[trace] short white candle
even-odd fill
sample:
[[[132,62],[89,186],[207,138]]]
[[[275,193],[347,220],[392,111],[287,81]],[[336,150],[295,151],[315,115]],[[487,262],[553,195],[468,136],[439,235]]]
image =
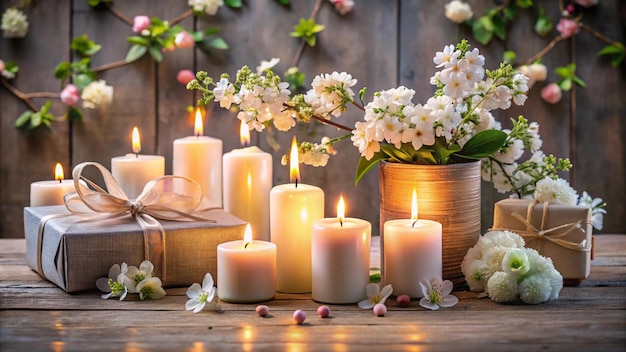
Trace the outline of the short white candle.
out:
[[[251,224],[252,239],[270,241],[270,228],[269,224],[270,216],[269,197],[272,186],[272,156],[268,153],[263,152],[260,148],[253,146],[233,150],[223,155],[223,204],[224,210]],[[243,121],[240,126],[240,136],[242,145],[247,146],[250,140],[249,129]]]
[[[384,223],[384,276],[385,284],[391,284],[395,295],[408,295],[412,298],[419,298],[423,296],[419,283],[422,280],[432,281],[433,277],[442,277],[442,226],[439,222],[421,219],[417,221],[417,203],[415,189],[413,195],[412,219],[391,220]]]
[[[306,293],[311,292],[311,234],[313,221],[324,218],[324,192],[318,187],[299,183],[298,152],[295,138],[294,137],[290,157],[290,178],[293,183],[279,185],[273,188],[270,193],[270,223],[271,241],[277,245],[277,291],[288,293]]]
[[[57,163],[55,167],[55,180],[39,181],[31,183],[30,190],[30,206],[32,207],[36,206],[59,205],[64,204],[64,195],[75,191],[74,184],[72,179],[64,179],[64,174],[63,169],[60,163]]]
[[[365,288],[369,281],[370,250],[371,234],[371,224],[365,220],[353,218],[345,218],[343,196],[339,201],[337,218],[327,218],[314,221],[312,229],[312,298],[316,301],[333,304],[341,304],[356,303],[365,298]]]
[[[134,127],[132,137],[132,148],[133,152],[122,156],[112,158],[111,163],[111,171],[113,176],[117,182],[129,199],[137,198],[141,193],[148,182],[154,179],[164,176],[165,170],[165,161],[163,156],[153,155],[140,155],[141,147],[139,133],[137,127]]]
[[[245,239],[220,244],[217,248],[217,294],[220,300],[239,303],[248,303],[266,301],[274,297],[276,290],[276,245],[270,242],[252,240],[250,226],[247,225]]]
[[[222,205],[222,158],[223,142],[219,139],[206,136],[203,136],[203,127],[201,110],[196,108],[194,135],[178,139],[173,142],[173,175],[186,177],[194,180],[201,186],[204,197],[221,208]]]

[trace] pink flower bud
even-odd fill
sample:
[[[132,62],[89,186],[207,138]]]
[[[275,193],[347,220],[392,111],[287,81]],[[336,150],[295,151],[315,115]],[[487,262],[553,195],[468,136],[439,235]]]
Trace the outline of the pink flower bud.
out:
[[[193,37],[187,32],[185,31],[181,31],[175,38],[175,42],[177,47],[182,49],[194,47],[195,41]]]
[[[329,316],[330,314],[330,309],[328,306],[324,305],[323,305],[319,307],[318,306],[317,313],[321,318],[325,318]]]
[[[140,16],[136,16],[135,15],[132,29],[134,33],[139,33],[141,32],[149,27],[151,22],[149,17],[147,16],[142,15]]]
[[[306,314],[304,311],[300,310],[296,310],[293,314],[293,319],[296,323],[296,324],[300,325],[304,322],[306,318]]]
[[[195,77],[194,73],[190,70],[185,70],[180,70],[177,75],[177,81],[182,84],[185,85],[195,78]]]
[[[0,72],[2,72],[5,68],[5,64],[3,60],[0,60]]]
[[[554,104],[560,101],[562,97],[562,91],[559,85],[555,83],[551,83],[542,89],[541,94],[542,99],[547,102],[551,104]]]
[[[387,312],[387,309],[385,305],[381,303],[379,303],[375,305],[373,309],[374,314],[379,317],[383,317]]]
[[[409,307],[411,300],[409,296],[407,295],[401,295],[396,298],[396,302],[398,306],[403,308],[408,307]]]
[[[575,0],[575,3],[583,7],[590,7],[595,6],[599,4],[599,0]]]
[[[260,316],[264,317],[268,315],[269,313],[269,307],[266,305],[260,305],[256,307],[256,313]]]
[[[79,102],[80,98],[80,96],[79,92],[77,88],[74,84],[67,84],[60,94],[61,101],[66,105],[70,106],[74,106],[75,105]]]
[[[557,26],[557,29],[563,38],[568,38],[578,33],[579,29],[579,26],[577,22],[571,19],[565,18],[561,18]]]

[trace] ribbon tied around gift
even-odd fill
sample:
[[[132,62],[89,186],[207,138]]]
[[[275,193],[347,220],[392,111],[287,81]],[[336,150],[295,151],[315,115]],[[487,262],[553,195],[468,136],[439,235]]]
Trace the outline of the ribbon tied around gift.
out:
[[[139,196],[133,200],[129,199],[112,175],[104,166],[95,162],[83,162],[74,168],[72,174],[76,192],[65,195],[65,204],[70,214],[48,216],[40,221],[38,247],[39,272],[43,275],[41,264],[41,245],[45,223],[52,218],[74,215],[79,216],[81,221],[95,221],[115,218],[131,215],[137,222],[142,230],[144,242],[144,258],[150,261],[150,253],[157,254],[155,267],[161,266],[161,279],[166,282],[165,249],[165,230],[158,220],[180,221],[191,220],[209,222],[216,221],[193,214],[219,208],[203,204],[205,201],[201,187],[198,183],[191,179],[179,176],[164,176],[148,182]],[[82,171],[89,166],[94,166],[102,176],[106,190],[84,176]],[[154,233],[158,233],[158,237],[150,236]]]

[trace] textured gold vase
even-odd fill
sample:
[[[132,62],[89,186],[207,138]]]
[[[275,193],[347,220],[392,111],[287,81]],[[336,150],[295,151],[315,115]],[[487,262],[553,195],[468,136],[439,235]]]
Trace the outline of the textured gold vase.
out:
[[[418,218],[439,221],[442,225],[442,277],[452,281],[457,289],[465,284],[460,265],[469,248],[477,242],[481,229],[481,188],[480,161],[443,165],[419,165],[384,162],[380,162],[380,213],[381,255],[384,255],[384,239],[383,226],[385,221],[396,219],[411,219],[411,205],[413,186],[416,190],[418,203]],[[382,270],[384,280],[384,267]]]

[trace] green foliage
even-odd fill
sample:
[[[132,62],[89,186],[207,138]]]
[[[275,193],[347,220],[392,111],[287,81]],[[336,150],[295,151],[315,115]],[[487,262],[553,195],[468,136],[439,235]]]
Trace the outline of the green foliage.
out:
[[[142,57],[147,51],[148,50],[148,46],[139,44],[134,44],[136,45],[132,45],[127,54],[124,60],[128,63],[135,61]]]
[[[12,61],[8,61],[10,62],[5,62],[5,66],[4,71],[6,71],[13,74],[17,74],[19,71],[19,67],[16,62]]]
[[[290,0],[275,0],[280,4],[286,6],[290,5]]]
[[[241,8],[242,6],[242,0],[225,0],[225,4],[230,7],[233,8]]]
[[[112,0],[87,0],[88,5],[92,7],[95,7],[101,4],[102,3],[111,3]]]
[[[571,90],[573,83],[575,83],[582,87],[586,87],[586,84],[580,78],[575,75],[576,67],[575,63],[568,64],[570,65],[555,68],[555,71],[562,79],[557,83],[562,90],[567,91]]]
[[[540,7],[538,16],[534,26],[534,30],[539,36],[544,37],[548,35],[553,29],[553,25],[551,20],[545,13],[544,9]]]
[[[305,81],[306,75],[302,72],[295,66],[290,68],[285,72],[285,79],[290,85],[290,90],[295,91],[298,89],[303,87]]]
[[[623,60],[626,56],[626,49],[622,43],[615,43],[617,44],[612,44],[605,47],[598,52],[598,56],[611,56],[611,63],[613,67],[618,67]]]
[[[62,81],[66,80],[68,77],[72,77],[72,81],[77,87],[80,90],[84,88],[96,78],[96,73],[90,69],[91,58],[87,57],[73,63],[67,62],[62,62],[55,68],[54,77]]]
[[[325,26],[320,24],[315,23],[314,19],[312,18],[307,19],[301,18],[298,24],[294,27],[294,31],[289,34],[293,37],[301,37],[306,41],[309,46],[314,47],[316,43],[316,34],[324,30]]]
[[[516,54],[514,51],[508,50],[504,52],[503,57],[503,61],[508,63],[512,63],[514,62],[516,58]]]
[[[32,130],[37,128],[43,126],[49,127],[52,122],[56,121],[55,117],[49,112],[52,103],[48,100],[41,108],[39,111],[35,112],[31,111],[27,111],[21,114],[17,119],[14,124],[15,128],[20,128],[28,130]]]
[[[82,111],[74,107],[69,107],[66,114],[66,119],[72,121],[77,121],[82,119]]]
[[[86,34],[82,35],[82,36],[72,39],[70,47],[81,57],[88,57],[93,55],[100,51],[102,47],[94,42],[95,41],[90,40]]]

